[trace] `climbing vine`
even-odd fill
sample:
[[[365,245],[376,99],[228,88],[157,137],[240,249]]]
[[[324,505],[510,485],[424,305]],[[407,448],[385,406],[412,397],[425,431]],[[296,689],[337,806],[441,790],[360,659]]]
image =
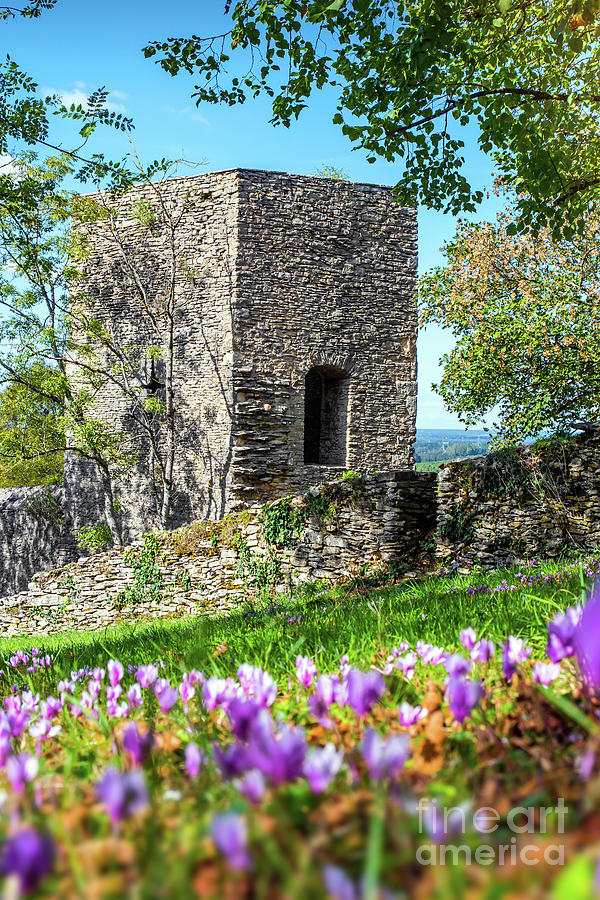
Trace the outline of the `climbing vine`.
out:
[[[242,539],[238,545],[238,557],[236,567],[236,574],[261,591],[265,591],[272,587],[280,581],[282,576],[280,559],[271,553],[259,554],[251,552],[246,542]]]
[[[475,513],[469,511],[467,505],[453,502],[449,513],[440,528],[440,534],[442,538],[453,543],[463,543],[468,544],[474,539],[476,531],[475,524]]]
[[[268,544],[278,548],[290,547],[297,542],[304,528],[306,520],[306,509],[302,507],[293,507],[291,498],[286,498],[271,505],[264,507],[258,517],[262,527],[262,533]]]
[[[142,549],[131,549],[124,554],[123,561],[131,567],[133,574],[133,583],[117,595],[117,603],[124,604],[134,604],[146,601],[157,601],[161,599],[164,584],[164,580],[159,568],[159,564],[162,554],[161,542],[155,533],[149,532],[144,536]]]

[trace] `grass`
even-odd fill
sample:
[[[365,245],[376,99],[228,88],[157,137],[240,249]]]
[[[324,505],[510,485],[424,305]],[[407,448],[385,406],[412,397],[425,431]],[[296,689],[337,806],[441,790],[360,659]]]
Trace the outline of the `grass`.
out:
[[[527,571],[541,582],[523,586],[517,577],[520,568],[443,577],[429,575],[400,584],[378,585],[365,578],[333,589],[316,585],[287,600],[268,600],[221,618],[183,618],[109,628],[101,632],[68,632],[48,637],[11,638],[0,641],[0,662],[16,650],[38,646],[55,657],[54,673],[65,677],[72,669],[105,664],[110,657],[138,663],[164,659],[168,677],[178,676],[182,669],[198,668],[208,674],[233,675],[242,661],[268,669],[275,679],[288,677],[298,653],[313,657],[321,670],[335,669],[342,653],[349,653],[351,664],[362,665],[404,640],[413,645],[418,639],[457,649],[461,629],[470,626],[499,645],[510,633],[527,639],[536,654],[542,657],[546,641],[546,625],[556,611],[578,602],[581,592],[580,564],[574,560],[540,563]]]
[[[574,660],[565,660],[553,691],[539,691],[532,681],[532,661],[544,657],[548,622],[558,610],[577,603],[598,574],[599,557],[528,565],[523,569],[438,577],[434,574],[385,585],[367,577],[333,588],[320,584],[287,599],[267,599],[226,618],[176,620],[117,627],[101,632],[1,640],[0,647],[1,688],[7,713],[0,715],[0,752],[35,754],[40,767],[25,784],[15,783],[14,766],[0,765],[0,788],[8,816],[0,808],[0,848],[4,865],[18,867],[18,855],[7,850],[16,821],[49,836],[57,850],[51,871],[44,872],[36,897],[167,898],[300,900],[342,898],[504,896],[546,896],[558,872],[550,865],[511,867],[499,877],[496,869],[466,865],[431,867],[415,865],[417,850],[431,839],[415,813],[417,800],[434,798],[442,807],[498,807],[501,826],[493,841],[508,843],[513,839],[507,816],[511,808],[556,806],[558,797],[569,797],[568,854],[561,878],[582,879],[577,847],[589,848],[583,881],[587,891],[594,874],[588,813],[600,803],[600,778],[584,783],[578,772],[579,760],[597,752],[597,699],[583,697]],[[317,689],[296,678],[296,655],[311,657],[320,673],[342,673],[340,658],[345,652],[358,670],[382,664],[395,644],[425,641],[456,651],[461,630],[467,626],[499,645],[510,633],[527,639],[534,654],[508,682],[501,672],[499,652],[491,663],[475,663],[470,676],[483,684],[479,701],[464,719],[451,711],[444,667],[419,660],[411,680],[395,669],[379,677],[378,699],[363,709],[342,699],[327,708],[330,721],[311,704]],[[193,696],[183,697],[184,671],[235,677],[242,661],[266,669],[278,684],[268,712],[251,707],[248,732],[233,734],[236,715],[224,695],[212,705],[198,679]],[[158,682],[122,713],[110,706],[132,689],[136,663],[165,661],[161,674],[180,689],[172,708],[159,710]],[[110,802],[98,791],[111,770],[113,778],[135,777],[146,793],[140,808],[109,818]],[[250,860],[238,868],[215,836],[215,824],[223,814],[246,830]],[[387,748],[406,744],[406,759],[394,773],[376,774],[364,749],[373,729]],[[104,676],[83,671],[70,686],[56,686],[74,670],[105,665],[111,657],[123,663],[115,701]],[[311,784],[305,765],[332,751],[343,759],[322,789]],[[54,665],[27,673],[29,661],[9,666],[10,654],[36,646],[54,656]],[[43,699],[63,692],[63,706],[54,719],[61,730],[38,737]],[[301,742],[302,768],[282,777],[275,763],[292,739]],[[253,799],[243,791],[239,775],[257,768],[265,774],[262,796]],[[398,718],[400,702],[422,705],[426,716],[410,726]],[[125,740],[134,730],[138,738],[151,732],[152,745],[136,760]],[[331,866],[354,884],[344,892],[326,889],[326,873]],[[456,840],[477,849],[483,837],[468,824]],[[186,758],[192,741],[204,757],[198,772],[190,772]],[[223,760],[233,751],[247,755],[240,770],[228,769]],[[568,883],[560,896],[588,896]],[[542,854],[545,836],[527,835]]]
[[[449,460],[441,459],[442,460],[425,461],[416,463],[415,465],[416,471],[421,472],[438,472],[442,463],[450,461]]]

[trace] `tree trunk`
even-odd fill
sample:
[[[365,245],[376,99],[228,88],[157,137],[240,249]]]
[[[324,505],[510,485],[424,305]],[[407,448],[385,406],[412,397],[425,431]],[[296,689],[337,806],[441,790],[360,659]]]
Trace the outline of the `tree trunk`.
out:
[[[100,474],[102,488],[104,512],[105,519],[110,530],[113,541],[113,545],[118,546],[122,544],[122,535],[120,525],[116,516],[114,506],[114,498],[112,488],[112,484],[108,467],[102,460],[95,460]]]

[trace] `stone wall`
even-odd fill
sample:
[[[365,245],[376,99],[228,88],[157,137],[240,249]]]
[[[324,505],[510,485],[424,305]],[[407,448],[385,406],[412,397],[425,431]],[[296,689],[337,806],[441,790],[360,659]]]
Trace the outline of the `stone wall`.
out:
[[[64,565],[80,556],[72,531],[72,523],[65,491],[58,487],[24,487],[0,489],[0,597],[25,589],[35,573]]]
[[[437,554],[439,559],[467,571],[475,564],[492,567],[501,567],[536,557],[555,558],[569,549],[595,552],[600,546],[600,430],[596,429],[565,444],[550,442],[480,458],[452,461],[441,466],[439,476],[438,539]]]
[[[267,172],[239,171],[240,196],[236,267],[236,298],[233,307],[233,381],[236,417],[232,463],[231,493],[233,504],[264,501],[325,480],[329,455],[338,456],[338,467],[364,472],[412,468],[416,413],[416,351],[417,317],[414,297],[417,261],[416,210],[394,203],[389,187]],[[317,371],[324,381],[322,411],[338,422],[322,423],[323,458],[318,465],[305,460],[305,405],[308,374]]]
[[[131,270],[145,292],[147,306],[155,313],[165,303],[162,292],[169,281],[170,264],[169,235],[160,203],[167,205],[170,216],[180,220],[173,239],[180,271],[176,281],[176,327],[174,337],[174,382],[176,393],[177,449],[175,464],[171,528],[200,517],[217,519],[225,514],[231,463],[233,407],[232,373],[232,304],[235,296],[234,271],[237,238],[238,178],[234,172],[171,179],[161,190],[161,202],[150,186],[139,187],[114,201],[102,198],[116,212],[114,226],[110,218],[77,225],[88,250],[82,265],[84,278],[76,288],[89,296],[95,314],[114,334],[116,344],[127,348],[131,359],[138,364],[132,380],[149,385],[138,389],[150,397],[152,380],[164,378],[164,359],[152,360],[148,347],[165,347],[167,339],[164,317],[155,317],[157,328],[139,300]],[[95,414],[129,436],[126,447],[135,457],[135,466],[116,480],[116,495],[123,508],[123,538],[127,542],[158,524],[160,502],[147,439],[130,414],[131,409],[121,390],[122,377],[107,379],[96,395]],[[68,453],[65,468],[65,487],[73,499],[73,513],[78,526],[92,524],[103,518],[101,492],[94,464]],[[136,213],[145,203],[156,217],[156,224],[145,228]]]
[[[416,210],[395,204],[389,187],[262,171],[237,169],[164,182],[163,199],[180,219],[176,234],[177,253],[186,263],[176,284],[178,317],[175,332],[175,360],[177,450],[171,528],[199,518],[220,519],[225,513],[304,489],[348,468],[363,472],[412,468],[416,409],[416,306],[414,301],[417,261]],[[139,371],[150,385],[153,364],[146,350],[158,340],[149,333],[125,257],[134,263],[150,305],[159,297],[168,275],[167,237],[157,209],[157,224],[148,231],[139,222],[140,202],[157,206],[152,189],[142,186],[119,199],[118,242],[113,238],[111,221],[102,219],[79,226],[90,247],[80,288],[91,299],[95,313],[139,361]],[[115,379],[97,393],[97,415],[127,432],[137,465],[117,486],[127,541],[158,525],[158,503],[147,446]],[[65,467],[65,486],[74,499],[77,524],[90,524],[101,516],[93,466],[71,457]],[[322,460],[306,462],[304,448],[306,377],[315,370],[323,381],[322,415]],[[338,391],[328,389],[329,380],[344,386]]]
[[[219,522],[197,522],[176,531],[146,537],[145,551],[154,558],[159,587],[156,600],[142,591],[135,602],[126,602],[135,586],[132,563],[144,550],[144,542],[94,555],[51,572],[34,575],[28,590],[5,600],[0,615],[0,627],[4,636],[31,633],[45,634],[65,629],[98,629],[125,619],[206,614],[213,615],[241,607],[247,599],[266,593],[281,594],[298,585],[323,578],[331,582],[356,574],[361,567],[385,568],[394,565],[410,566],[421,553],[423,541],[435,526],[435,475],[396,471],[363,478],[344,478],[311,489],[306,494],[229,515]]]

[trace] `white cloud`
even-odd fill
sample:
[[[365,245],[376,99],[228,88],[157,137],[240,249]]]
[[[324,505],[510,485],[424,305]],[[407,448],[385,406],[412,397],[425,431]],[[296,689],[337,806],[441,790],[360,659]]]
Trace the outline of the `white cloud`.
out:
[[[169,115],[177,119],[186,119],[192,121],[198,122],[208,129],[212,129],[212,125],[209,120],[197,111],[197,109],[189,105],[181,108],[177,108],[170,105],[166,105],[163,110]]]
[[[43,88],[41,92],[44,96],[53,95],[57,95],[65,106],[69,107],[73,104],[87,108],[87,98],[92,91],[88,87],[85,82],[79,81],[74,81],[71,88],[59,90],[52,88]],[[122,102],[114,102],[126,100],[127,95],[119,90],[111,90],[106,103],[106,109],[112,112],[123,114],[127,112],[126,105]]]

